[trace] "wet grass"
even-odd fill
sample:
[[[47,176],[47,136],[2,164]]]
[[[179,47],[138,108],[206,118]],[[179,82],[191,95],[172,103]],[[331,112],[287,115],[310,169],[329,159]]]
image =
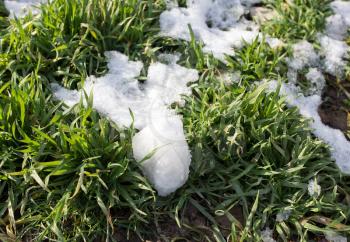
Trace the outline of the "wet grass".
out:
[[[1,30],[0,85],[0,240],[7,241],[103,241],[137,240],[135,238],[171,240],[184,238],[190,241],[261,241],[261,231],[268,227],[274,230],[274,237],[279,241],[313,241],[332,231],[346,236],[350,235],[350,179],[341,173],[330,158],[328,146],[313,137],[305,119],[300,116],[297,110],[288,108],[278,93],[266,93],[264,86],[256,83],[262,79],[277,79],[284,81],[286,77],[284,58],[288,53],[288,48],[273,50],[266,44],[255,41],[228,58],[227,65],[202,52],[201,45],[193,40],[188,43],[158,36],[158,16],[166,8],[162,1],[55,0],[47,6],[43,6],[41,17],[29,16],[23,19],[5,21],[8,27]],[[190,97],[185,97],[185,107],[174,106],[183,117],[185,131],[192,153],[191,173],[187,184],[169,197],[160,198],[143,175],[132,155],[131,138],[136,131],[132,128],[123,129],[95,112],[89,104],[86,108],[80,104],[70,109],[53,99],[49,84],[57,81],[69,88],[79,87],[88,75],[102,75],[107,71],[103,51],[118,50],[147,64],[160,52],[177,51],[183,53],[181,64],[198,70],[201,76]],[[301,37],[311,39],[320,27],[328,10],[316,0],[309,0],[304,3],[311,13],[301,18],[294,27],[285,33],[280,30],[295,20],[295,9],[285,12],[285,21],[275,23],[276,36],[292,41]],[[321,188],[320,196],[310,196],[307,187],[310,180],[316,180]],[[223,74],[228,71],[241,73],[238,83],[223,82]],[[290,209],[290,216],[283,221],[276,221],[276,215]],[[188,210],[194,210],[201,221],[191,219]],[[171,225],[173,233],[165,232],[164,225]],[[241,211],[243,219],[238,217],[233,208]],[[282,2],[276,2],[275,8],[280,8]],[[307,21],[311,21],[311,25],[303,26]],[[298,7],[305,1],[297,1]]]

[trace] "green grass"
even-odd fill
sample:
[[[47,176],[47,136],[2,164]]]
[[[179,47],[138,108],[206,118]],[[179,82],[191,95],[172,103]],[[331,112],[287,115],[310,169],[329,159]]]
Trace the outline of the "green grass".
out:
[[[194,40],[188,43],[158,36],[158,19],[165,6],[162,1],[55,0],[47,6],[43,6],[41,16],[8,21],[5,17],[6,28],[0,30],[1,45],[0,64],[0,241],[117,241],[122,237],[167,240],[185,238],[190,241],[261,241],[261,230],[267,227],[274,229],[274,237],[280,241],[316,241],[315,236],[322,236],[329,230],[346,236],[350,235],[350,181],[348,176],[343,176],[330,158],[328,147],[312,136],[307,120],[303,119],[295,108],[288,108],[278,93],[266,93],[264,87],[255,83],[263,79],[276,79],[285,81],[287,69],[283,60],[289,53],[287,48],[272,50],[266,43],[257,41],[247,45],[234,56],[227,57],[227,65],[202,52],[201,45]],[[174,106],[183,117],[185,131],[193,156],[189,180],[180,190],[166,198],[158,197],[132,157],[131,138],[136,131],[133,127],[124,130],[92,110],[90,99],[87,108],[81,104],[69,109],[53,99],[49,83],[58,82],[69,88],[79,87],[88,75],[103,75],[107,70],[103,51],[118,50],[147,64],[155,60],[157,53],[177,50],[182,53],[181,65],[198,69],[200,77],[184,107]],[[321,28],[328,11],[327,5],[318,0],[295,1],[296,5],[283,12],[283,21],[267,24],[266,31],[285,40],[292,42],[304,38],[312,40]],[[316,178],[323,189],[319,197],[310,197],[307,191],[308,182]],[[228,84],[220,78],[226,71],[241,73],[239,82]],[[287,221],[277,222],[276,215],[286,209],[293,209]],[[239,219],[233,208],[242,211],[244,219]],[[277,0],[272,7],[281,10],[282,2]],[[296,17],[300,7],[306,15]],[[179,225],[181,233],[173,230]],[[197,220],[190,217],[194,212]]]
[[[331,0],[297,0],[293,1],[285,0],[278,0],[274,1],[266,0],[268,6],[276,11],[278,15],[274,20],[268,22],[263,26],[263,30],[270,35],[281,39],[288,42],[290,41],[294,41],[305,39],[310,41],[314,41],[317,33],[323,31],[325,24],[325,18],[332,13],[328,4]]]
[[[249,214],[253,212],[252,217],[243,225],[235,224],[238,228],[243,227],[241,240],[246,241],[258,241],[259,232],[266,226],[276,229],[281,238],[298,238],[298,241],[309,241],[311,233],[331,229],[331,221],[336,224],[347,223],[347,218],[350,211],[346,204],[339,203],[337,199],[342,196],[342,189],[332,190],[343,182],[338,170],[329,159],[324,144],[312,138],[308,130],[306,121],[301,119],[296,110],[292,109],[286,109],[284,102],[274,94],[266,95],[262,87],[254,87],[249,93],[238,87],[234,89],[223,87],[209,87],[205,84],[195,89],[200,94],[201,100],[192,99],[189,109],[184,111],[185,123],[193,149],[193,171],[190,183],[198,184],[196,189],[192,192],[195,200],[203,202],[213,216],[217,212],[229,213],[230,207],[237,205],[242,207],[245,217],[249,219]],[[322,198],[314,199],[308,195],[306,188],[309,180],[317,177],[323,189]],[[286,208],[291,208],[293,211],[288,221],[280,223],[275,223],[276,214]],[[328,228],[311,222],[306,218],[312,216],[328,218]],[[250,211],[256,198],[258,203],[256,211]],[[342,188],[350,188],[342,183]],[[299,220],[304,217],[306,221]],[[350,227],[345,227],[348,232]]]
[[[155,21],[160,12],[160,4],[143,1],[126,1],[118,3],[118,1],[96,0],[90,1],[86,0],[80,1],[54,0],[49,6],[42,7],[41,19],[28,17],[24,19],[13,20],[10,26],[2,36],[2,47],[4,55],[3,59],[9,61],[5,63],[8,76],[15,72],[25,75],[32,72],[36,67],[37,63],[42,61],[42,65],[39,69],[40,74],[49,74],[48,78],[58,81],[69,87],[75,87],[84,80],[87,75],[100,75],[107,71],[103,53],[109,50],[120,50],[134,58],[142,58],[148,55],[147,48],[157,32]],[[128,49],[133,50],[132,54],[128,53]]]
[[[4,3],[4,1],[2,0],[0,2],[0,15],[1,17],[8,16],[8,11],[5,6]]]
[[[65,237],[76,238],[85,236],[92,237],[96,236],[101,232],[98,227],[104,227],[103,234],[110,229],[106,225],[106,218],[111,212],[111,206],[115,212],[126,208],[131,209],[129,225],[132,226],[134,220],[142,219],[145,214],[141,211],[145,201],[154,199],[154,194],[148,183],[138,171],[138,165],[133,161],[131,153],[131,140],[132,130],[121,130],[98,116],[91,108],[65,112],[61,111],[60,105],[54,104],[48,93],[47,97],[36,77],[28,77],[19,84],[9,82],[11,99],[3,92],[1,96],[1,132],[2,170],[1,174],[3,198],[8,198],[1,204],[3,216],[1,220],[2,225],[8,225],[6,233],[9,238],[13,233],[18,239],[29,234],[37,240],[55,237],[61,239]],[[68,224],[81,224],[77,228],[73,227],[67,230]],[[16,216],[10,211],[17,211]]]

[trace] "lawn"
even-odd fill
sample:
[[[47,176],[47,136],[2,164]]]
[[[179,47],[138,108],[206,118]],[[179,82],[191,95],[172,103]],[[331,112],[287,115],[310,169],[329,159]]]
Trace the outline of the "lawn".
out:
[[[323,0],[216,0],[191,1],[139,0],[51,0],[20,15],[9,8],[13,2],[0,0],[0,241],[228,241],[345,242],[350,236],[350,28],[350,2]]]

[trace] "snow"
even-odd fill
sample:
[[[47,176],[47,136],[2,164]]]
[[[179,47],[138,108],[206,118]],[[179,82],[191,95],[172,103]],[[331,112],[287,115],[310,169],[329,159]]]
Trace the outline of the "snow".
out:
[[[257,4],[262,2],[262,0],[241,0],[241,3],[245,6],[250,7]]]
[[[215,1],[209,0],[189,0],[187,3],[187,8],[183,8],[175,7],[162,13],[160,19],[161,35],[189,41],[190,37],[189,24],[193,31],[195,38],[203,42],[204,46],[203,51],[211,53],[217,58],[223,60],[225,54],[234,55],[233,47],[237,48],[241,48],[243,44],[243,40],[250,42],[259,36],[259,28],[254,22],[246,20],[243,16],[248,8],[242,4],[240,0],[219,0]],[[245,5],[249,6],[257,1],[242,1]]]
[[[345,20],[343,16],[339,14],[335,14],[328,17],[327,16],[326,23],[326,32],[329,37],[334,39],[337,40],[343,40],[346,36],[348,28],[346,24]]]
[[[297,70],[301,70],[306,67],[317,65],[319,58],[314,49],[312,44],[305,40],[301,40],[303,41],[298,42],[292,46],[293,52],[293,58],[289,59],[287,59],[288,66],[294,70],[299,71]]]
[[[279,222],[285,221],[288,220],[291,214],[292,210],[288,208],[289,209],[284,209],[283,211],[278,213],[276,216],[276,221]]]
[[[267,228],[261,232],[262,241],[265,242],[276,242],[276,240],[274,240],[272,236],[273,236],[273,231],[269,228]]]
[[[338,1],[334,1],[330,4],[334,12],[343,16],[345,20],[347,25],[350,26],[350,2],[348,1],[344,1],[336,0]]]
[[[350,2],[336,1],[331,4],[331,5],[335,13],[326,19],[326,27],[324,34],[318,33],[318,40],[321,48],[317,53],[312,44],[304,40],[298,42],[292,46],[293,54],[293,58],[287,58],[287,62],[289,69],[287,74],[289,82],[296,84],[298,77],[298,73],[305,68],[310,68],[306,78],[310,81],[311,87],[310,94],[320,93],[320,91],[324,85],[324,78],[322,75],[320,70],[337,77],[343,77],[346,65],[345,59],[349,57],[348,51],[350,50],[344,39],[346,37],[347,31],[350,26]]]
[[[279,39],[270,37],[266,37],[266,39],[265,40],[268,45],[273,49],[281,48],[281,47],[285,46],[285,43]]]
[[[54,96],[58,99],[63,101],[69,106],[77,104],[80,100],[84,101],[83,94],[93,94],[93,108],[121,126],[129,126],[134,122],[134,126],[141,131],[133,139],[132,143],[135,159],[140,161],[144,172],[161,196],[166,196],[184,184],[188,176],[191,155],[184,134],[181,118],[172,110],[166,107],[175,102],[181,102],[181,95],[191,95],[191,89],[188,84],[198,79],[197,71],[185,68],[175,63],[179,57],[175,55],[167,55],[169,65],[157,62],[150,65],[146,82],[141,84],[137,79],[143,67],[143,63],[138,61],[129,61],[127,56],[116,51],[106,52],[109,71],[105,76],[98,78],[91,76],[85,82],[83,88],[78,91],[66,89],[56,84],[52,85]],[[151,158],[145,161],[142,160],[152,152],[156,152]],[[134,121],[130,113],[130,109],[133,113]]]
[[[308,72],[305,77],[309,82],[311,86],[307,92],[307,95],[311,95],[316,94],[321,95],[323,89],[326,83],[324,76],[321,71],[320,71],[316,68],[310,68],[308,71]]]
[[[35,8],[37,7],[42,3],[46,2],[46,0],[5,0],[4,3],[5,3],[5,7],[9,10],[11,19],[12,18],[17,17],[23,17],[29,13],[30,12],[34,13],[32,14],[36,14],[40,13],[39,9]]]
[[[333,75],[338,77],[342,77],[344,72],[346,63],[344,59],[349,57],[348,52],[350,50],[349,47],[344,40],[346,36],[347,30],[350,26],[350,2],[340,1],[335,1],[330,4],[335,14],[326,19],[326,29],[325,34],[321,35],[320,34],[318,38],[321,46],[321,53],[324,59],[324,68],[326,72]]]
[[[145,174],[154,185],[157,190],[159,195],[166,196],[180,187],[185,183],[188,177],[191,155],[184,134],[182,121],[180,117],[168,112],[168,118],[160,119],[153,123],[152,122],[133,137],[132,142],[134,156],[136,160],[141,161],[154,150],[156,152],[150,158],[142,163],[143,169]]]
[[[316,52],[312,44],[305,40],[302,40],[293,45],[292,48],[293,54],[291,58],[286,59],[288,67],[287,77],[290,83],[297,85],[298,79],[298,74],[305,69],[308,72],[305,76],[309,83],[309,89],[303,92],[308,95],[321,94],[323,88],[325,84],[325,80],[323,75],[321,71],[319,70],[320,66],[320,56]]]
[[[299,110],[301,115],[307,118],[311,119],[310,125],[313,130],[314,135],[323,141],[330,146],[331,150],[331,154],[333,158],[336,162],[341,171],[345,173],[350,174],[350,142],[346,139],[344,135],[340,130],[334,129],[322,123],[321,119],[318,113],[318,108],[322,101],[320,95],[313,95],[306,97],[302,94],[300,94],[299,88],[292,83],[282,83],[279,94],[286,97],[286,101],[290,106],[297,107]],[[277,81],[273,80],[269,82],[269,90],[273,91],[277,90],[278,85],[279,85]]]
[[[233,72],[226,72],[224,73],[220,76],[223,81],[226,85],[231,85],[235,83],[239,83],[241,78],[241,73],[240,71],[237,71]]]
[[[171,9],[175,7],[178,7],[178,3],[177,0],[165,0],[166,5],[167,9]]]
[[[313,179],[309,181],[308,186],[308,192],[311,197],[315,197],[316,198],[320,195],[321,191],[321,187],[317,182],[317,180],[313,180]]]
[[[342,41],[330,38],[330,37],[325,35],[321,35],[319,38],[320,43],[322,48],[321,52],[324,57],[324,68],[326,72],[335,76],[339,76],[339,77],[343,76],[346,64],[345,60],[344,60],[348,55],[349,48],[345,41]]]
[[[346,64],[345,59],[349,58],[349,47],[344,39],[350,26],[350,2],[340,1],[335,1],[330,4],[335,13],[326,19],[326,28],[324,33],[319,33],[317,37],[321,48],[317,52],[312,44],[303,39],[292,46],[293,54],[291,58],[287,58],[288,71],[287,75],[289,84],[282,84],[280,95],[287,95],[287,103],[291,106],[295,106],[299,108],[300,112],[304,117],[312,119],[311,126],[315,135],[329,145],[332,151],[332,156],[341,170],[345,173],[350,174],[350,160],[348,161],[350,153],[350,144],[341,131],[334,129],[323,124],[318,113],[318,108],[322,101],[320,96],[325,85],[325,79],[322,71],[340,78],[344,77]],[[308,90],[302,90],[298,85],[298,74],[305,73],[305,77],[308,82],[309,86]],[[276,80],[270,84],[277,88]]]
[[[330,242],[346,242],[348,241],[347,238],[334,233],[328,233],[330,232],[326,233],[326,239]]]

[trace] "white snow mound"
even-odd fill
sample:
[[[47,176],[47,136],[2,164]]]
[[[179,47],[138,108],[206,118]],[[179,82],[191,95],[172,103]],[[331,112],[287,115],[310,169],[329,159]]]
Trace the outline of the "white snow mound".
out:
[[[180,187],[185,183],[188,177],[189,169],[191,158],[190,152],[187,144],[183,130],[183,125],[180,117],[169,113],[168,119],[157,120],[157,123],[146,127],[134,136],[132,140],[133,150],[135,159],[141,161],[153,151],[156,153],[142,163],[143,169],[145,174],[157,190],[159,195],[166,196]]]
[[[136,160],[140,161],[144,172],[161,196],[166,196],[184,184],[188,177],[191,155],[184,134],[181,118],[173,111],[166,107],[175,102],[181,103],[181,95],[190,94],[191,90],[188,84],[198,79],[198,74],[196,70],[188,69],[176,64],[179,56],[167,55],[170,64],[156,63],[150,64],[147,79],[143,84],[136,79],[140,74],[144,64],[138,61],[129,61],[128,57],[115,51],[105,53],[109,60],[108,64],[109,70],[108,74],[99,78],[92,76],[87,78],[82,89],[78,91],[66,89],[56,84],[52,85],[54,96],[58,99],[63,101],[69,106],[77,104],[80,100],[84,100],[83,96],[84,92],[93,95],[93,106],[97,111],[106,116],[116,123],[123,126],[130,126],[133,122],[130,111],[134,114],[134,126],[141,131],[132,140],[133,152]],[[150,159],[143,161],[145,157],[153,153]]]

